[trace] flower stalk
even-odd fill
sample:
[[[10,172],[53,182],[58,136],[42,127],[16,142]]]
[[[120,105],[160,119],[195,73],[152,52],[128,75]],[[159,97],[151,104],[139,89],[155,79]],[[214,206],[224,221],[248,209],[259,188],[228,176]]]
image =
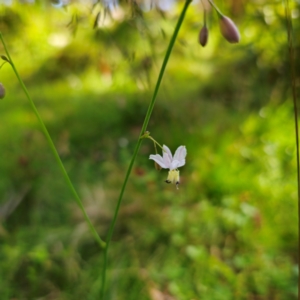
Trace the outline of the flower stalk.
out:
[[[140,139],[148,138],[149,139],[153,141],[156,152],[157,152],[156,147],[157,144],[163,151],[165,151],[163,147],[152,137],[150,136],[150,132],[148,131],[146,131],[145,134],[140,137]]]
[[[1,56],[2,59],[10,64],[24,92],[28,99],[32,109],[36,116],[40,125],[41,129],[45,136],[48,142],[50,148],[66,182],[78,205],[82,212],[92,234],[97,242],[101,248],[105,248],[106,244],[100,237],[91,222],[85,210],[81,200],[76,191],[70,179],[60,158],[55,146],[47,129],[30,95],[15,66],[5,43],[1,31],[0,33],[0,39],[2,43],[5,50],[7,56]]]
[[[208,0],[209,2],[216,11],[218,15],[221,19],[222,16],[223,18],[224,16],[222,13],[214,3],[213,1],[209,0]]]
[[[298,116],[297,93],[296,77],[295,64],[295,57],[293,39],[293,28],[292,24],[290,8],[289,4],[289,0],[284,1],[285,10],[285,14],[287,26],[287,30],[288,50],[290,66],[290,72],[292,92],[293,105],[294,111],[295,133],[296,150],[297,168],[297,178],[298,200],[298,232],[300,232],[300,160],[299,137]],[[298,253],[298,274],[300,272],[299,255]],[[300,276],[298,276],[298,290],[300,290]],[[300,240],[298,237],[298,252],[300,248]]]
[[[133,155],[129,164],[117,203],[113,218],[108,231],[106,242],[106,247],[103,254],[104,256],[104,265],[102,271],[102,283],[100,293],[100,299],[104,300],[104,293],[106,277],[106,272],[108,256],[108,252],[111,240],[116,222],[119,210],[123,197],[126,186],[134,163],[142,142],[141,138],[145,133],[153,110],[164,73],[170,56],[178,34],[186,14],[188,8],[192,0],[186,0],[176,25],[168,46],[157,80],[153,95],[146,114],[141,130],[140,135],[136,144]]]

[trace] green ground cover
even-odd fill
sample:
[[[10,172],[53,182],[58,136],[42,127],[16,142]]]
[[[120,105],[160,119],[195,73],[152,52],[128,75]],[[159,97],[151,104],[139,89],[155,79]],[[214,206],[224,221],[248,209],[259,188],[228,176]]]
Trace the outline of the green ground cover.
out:
[[[125,193],[110,250],[106,299],[143,300],[176,299],[181,300],[279,299],[296,299],[298,274],[297,187],[294,127],[284,13],[282,3],[262,1],[245,5],[242,10],[231,10],[223,3],[224,10],[234,14],[243,36],[239,45],[230,45],[220,37],[215,14],[209,19],[211,37],[206,48],[200,48],[196,38],[201,26],[201,12],[196,5],[191,6],[172,54],[148,129],[156,140],[174,150],[180,145],[187,145],[187,164],[182,169],[180,190],[165,183],[167,170],[156,171],[148,156],[154,153],[152,141],[144,140]],[[1,7],[1,29],[16,65],[47,126],[62,159],[92,221],[101,237],[105,238],[130,159],[151,97],[156,77],[178,14],[177,9],[162,15],[155,10],[133,17],[128,7],[124,7],[122,17],[92,31],[94,15],[82,6],[58,10],[41,4],[21,6]],[[10,67],[6,64],[0,69],[0,81],[6,86],[7,94],[0,102],[0,219],[0,299],[98,299],[103,261],[101,251],[91,235],[80,211],[67,188],[34,115]],[[293,3],[295,30],[299,27],[298,20],[299,4]],[[66,26],[76,12],[79,22]]]

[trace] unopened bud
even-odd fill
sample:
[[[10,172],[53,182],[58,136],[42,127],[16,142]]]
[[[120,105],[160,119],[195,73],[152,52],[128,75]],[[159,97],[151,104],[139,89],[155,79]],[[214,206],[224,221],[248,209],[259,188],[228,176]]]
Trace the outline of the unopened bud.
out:
[[[222,34],[227,41],[231,43],[238,43],[240,39],[240,34],[238,29],[234,22],[229,18],[225,16],[221,16],[220,19],[220,29]]]
[[[162,168],[158,163],[154,162],[155,168],[156,170],[160,171]]]
[[[1,59],[5,61],[9,62],[8,58],[4,55],[1,55]]]
[[[209,34],[208,28],[207,28],[205,24],[200,31],[199,36],[199,42],[204,48],[207,43]]]
[[[5,96],[5,92],[6,94],[5,89],[2,83],[0,83],[0,99],[3,99]]]

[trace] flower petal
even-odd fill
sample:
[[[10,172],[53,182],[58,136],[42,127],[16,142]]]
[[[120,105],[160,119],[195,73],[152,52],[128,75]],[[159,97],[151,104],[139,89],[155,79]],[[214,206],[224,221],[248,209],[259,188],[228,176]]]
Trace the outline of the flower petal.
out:
[[[150,155],[149,159],[152,159],[153,160],[162,167],[162,168],[167,169],[170,167],[165,164],[162,156],[158,154],[155,155]]]
[[[185,158],[187,154],[186,147],[184,146],[179,146],[176,151],[170,166],[170,170],[176,169],[184,165],[185,165]]]
[[[165,145],[163,145],[163,160],[164,164],[168,167],[166,168],[170,168],[172,160],[172,154],[169,148]]]
[[[179,168],[181,165],[182,167],[181,161],[177,160],[173,160],[170,167],[170,170],[173,170]]]
[[[185,146],[179,146],[176,151],[174,156],[173,160],[184,161],[184,162],[183,166],[185,163],[185,158],[187,154],[187,151]]]

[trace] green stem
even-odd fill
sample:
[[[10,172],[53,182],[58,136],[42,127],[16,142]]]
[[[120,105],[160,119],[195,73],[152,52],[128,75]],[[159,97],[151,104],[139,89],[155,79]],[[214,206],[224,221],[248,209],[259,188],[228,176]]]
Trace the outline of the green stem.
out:
[[[51,150],[64,177],[69,188],[75,199],[83,214],[85,219],[88,224],[89,228],[95,239],[101,248],[105,248],[106,244],[99,236],[96,230],[92,224],[88,216],[78,195],[65,169],[57,151],[45,125],[34,103],[29,94],[27,89],[20,76],[10,56],[9,52],[2,36],[2,34],[0,31],[0,38],[4,47],[9,62],[15,74],[18,79],[21,86],[26,95],[35,114],[40,124],[42,130],[47,140]]]
[[[203,2],[203,0],[201,0],[201,1],[203,8],[204,21],[204,25],[206,28],[207,22],[206,24],[207,19],[206,14],[206,10],[205,6]]]
[[[218,14],[218,15],[220,18],[224,17],[224,16],[220,10],[218,8],[213,2],[214,1],[208,0],[210,4],[211,4]]]
[[[164,151],[165,151],[161,145],[153,138],[150,136],[145,137],[153,141],[154,143],[155,146],[156,144]]]
[[[100,299],[103,300],[104,294],[106,276],[107,260],[107,256],[109,247],[113,233],[119,210],[127,183],[134,163],[138,152],[142,142],[141,138],[145,132],[147,128],[155,103],[156,99],[160,86],[168,61],[177,37],[179,31],[184,19],[188,7],[192,0],[186,0],[183,8],[178,20],[165,55],[160,71],[154,91],[152,98],[147,111],[137,143],[135,147],[134,152],[127,171],[125,177],[120,193],[117,203],[113,218],[108,231],[106,242],[106,247],[104,251],[104,265],[102,271],[102,284],[100,294]]]
[[[288,42],[288,46],[290,65],[291,78],[292,88],[292,92],[294,111],[295,133],[296,146],[297,168],[297,176],[298,198],[298,232],[300,232],[300,169],[299,140],[298,117],[297,97],[296,76],[294,58],[295,57],[294,53],[293,38],[292,33],[293,35],[293,30],[289,5],[289,0],[285,0],[285,11],[287,24]],[[298,276],[298,290],[300,290],[300,276]],[[299,255],[298,257],[298,273],[300,273]],[[300,247],[300,240],[298,237],[298,254]]]

